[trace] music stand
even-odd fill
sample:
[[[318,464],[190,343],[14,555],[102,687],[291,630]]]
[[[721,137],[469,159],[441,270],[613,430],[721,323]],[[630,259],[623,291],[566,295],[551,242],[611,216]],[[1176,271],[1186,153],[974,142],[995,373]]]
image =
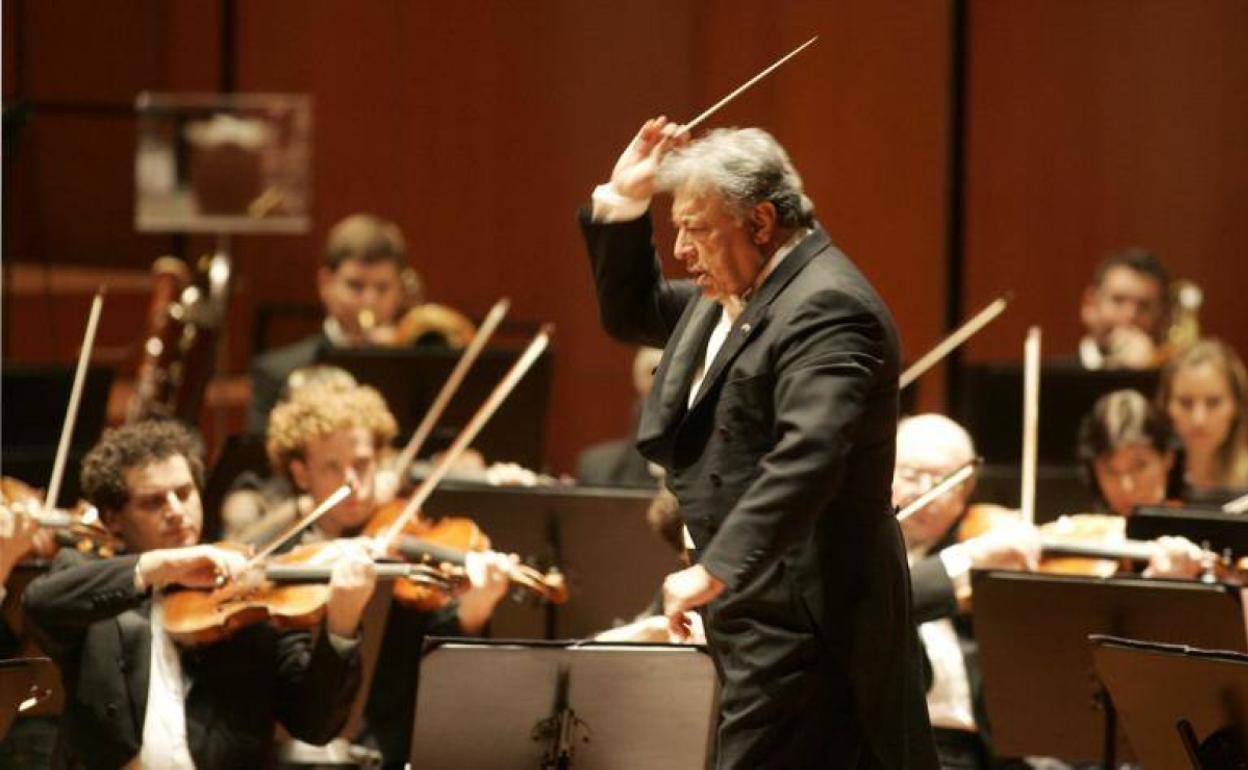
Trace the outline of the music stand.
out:
[[[1127,536],[1134,539],[1149,540],[1168,535],[1182,535],[1197,544],[1208,543],[1211,550],[1220,554],[1228,548],[1236,559],[1248,555],[1248,515],[1227,513],[1221,511],[1191,507],[1176,508],[1170,507],[1140,507],[1127,520]]]
[[[1095,635],[1091,637],[1097,674],[1109,691],[1137,756],[1146,768],[1179,768],[1191,766],[1194,770],[1228,770],[1245,766],[1244,747],[1248,745],[1248,655],[1214,651]]]
[[[1076,362],[1048,361],[1042,365],[1040,396],[1044,417],[1040,422],[1037,446],[1038,458],[1041,463],[1073,464],[1078,427],[1097,399],[1106,393],[1125,388],[1135,389],[1151,399],[1159,377],[1157,370],[1087,370]],[[969,364],[964,368],[959,398],[953,415],[975,437],[978,451],[990,463],[1018,462],[1021,450],[1017,429],[1022,420],[1023,367],[1018,363]]]
[[[716,726],[717,679],[711,658],[703,648],[684,645],[647,645],[484,642],[433,640],[421,664],[410,767],[483,770],[608,769],[688,770],[707,766]]]
[[[3,450],[0,461],[4,474],[38,485],[48,484],[57,450],[57,441],[72,387],[76,367],[68,364],[24,364],[4,362],[0,379],[0,427],[3,431]],[[78,477],[82,459],[99,438],[105,422],[107,404],[114,373],[111,368],[92,366],[88,368],[58,504],[69,505],[78,499]]]
[[[38,684],[43,674],[54,671],[52,661],[46,657],[26,658],[0,659],[0,742],[6,737],[13,721],[20,712],[27,710],[47,698],[52,692]]]
[[[1093,761],[1115,756],[1120,760],[1130,758],[1129,746],[1115,728],[1114,715],[1095,676],[1088,635],[1102,634],[1174,643],[1188,643],[1214,649],[1247,650],[1242,601],[1238,590],[1228,585],[1131,577],[1099,578],[993,571],[972,573],[974,627],[979,649],[986,704],[996,752],[1003,756],[1050,755],[1069,761]]]
[[[321,351],[319,362],[348,370],[360,383],[378,388],[400,426],[399,435],[409,436],[426,413],[460,357],[462,352],[444,347],[416,347],[403,349],[359,348],[334,348]],[[543,353],[481,432],[474,444],[489,461],[511,461],[536,470],[543,467],[543,446],[552,372],[552,357],[548,351]],[[483,351],[465,378],[422,452],[426,456],[447,447],[522,353],[520,348],[493,347]]]
[[[564,573],[571,594],[567,604],[538,606],[508,602],[499,605],[489,624],[495,637],[549,639],[581,638],[602,631],[641,612],[651,601],[666,575],[679,568],[677,554],[647,525],[646,512],[655,493],[647,491],[569,486],[535,487],[498,487],[447,480],[434,492],[423,510],[430,515],[469,514],[491,538],[494,548],[535,559],[539,567],[558,566]]]

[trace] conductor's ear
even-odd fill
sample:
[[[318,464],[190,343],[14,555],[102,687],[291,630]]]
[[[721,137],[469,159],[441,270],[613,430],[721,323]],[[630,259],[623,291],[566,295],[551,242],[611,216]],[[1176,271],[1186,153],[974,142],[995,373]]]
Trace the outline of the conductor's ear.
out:
[[[771,242],[775,235],[777,219],[777,211],[773,203],[768,200],[754,206],[749,215],[748,222],[752,242],[757,246],[763,246]]]

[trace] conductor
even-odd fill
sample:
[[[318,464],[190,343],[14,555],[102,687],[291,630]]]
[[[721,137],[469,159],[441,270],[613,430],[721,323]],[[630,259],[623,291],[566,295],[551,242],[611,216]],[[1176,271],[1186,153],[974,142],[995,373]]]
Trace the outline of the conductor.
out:
[[[646,121],[581,215],[603,324],[620,341],[665,348],[636,434],[642,455],[664,467],[692,542],[693,566],[665,578],[664,608],[675,633],[685,631],[688,611],[700,608],[722,683],[717,752],[719,768],[936,768],[924,698],[904,548],[890,501],[898,407],[899,344],[890,312],[862,274],[828,239],[784,149],[763,129],[718,129],[695,141],[663,117]],[[656,192],[671,192],[676,257],[693,280],[664,279],[652,242],[651,199]]]

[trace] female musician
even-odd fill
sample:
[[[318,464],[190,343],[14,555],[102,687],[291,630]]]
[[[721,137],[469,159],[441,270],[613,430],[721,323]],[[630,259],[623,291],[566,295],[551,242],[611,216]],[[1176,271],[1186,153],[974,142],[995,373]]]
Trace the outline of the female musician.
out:
[[[1099,499],[1110,512],[1125,518],[1118,531],[1125,534],[1125,519],[1139,506],[1161,505],[1168,499],[1167,482],[1174,460],[1170,430],[1166,418],[1150,404],[1144,396],[1133,390],[1120,390],[1101,396],[1080,425],[1077,453],[1088,481]],[[1204,554],[1196,545],[1181,537],[1162,537],[1145,576],[1195,576],[1203,569]]]
[[[309,742],[324,743],[340,731],[359,683],[360,665],[355,633],[374,584],[374,568],[362,549],[345,548],[333,571],[324,629],[314,636],[306,631],[279,631],[266,624],[251,626],[216,646],[190,651],[177,650],[162,627],[163,601],[155,590],[170,585],[211,586],[217,578],[238,574],[245,560],[238,552],[197,543],[203,518],[200,497],[202,466],[198,444],[186,429],[173,422],[139,422],[107,433],[85,459],[80,481],[85,495],[100,511],[106,525],[125,541],[129,556],[91,560],[72,549],[62,549],[51,572],[30,584],[23,598],[32,633],[60,667],[68,696],[61,737],[71,764],[93,767],[156,766],[173,768],[265,766],[270,758],[274,723],[279,720],[289,732]]]
[[[352,495],[318,521],[309,538],[349,537],[359,533],[383,501],[377,495],[378,454],[396,434],[396,424],[378,391],[366,386],[340,386],[332,385],[308,385],[294,393],[289,401],[275,408],[268,423],[267,449],[272,466],[319,503],[343,484],[350,486]],[[480,633],[508,587],[504,556],[490,552],[472,555],[467,566],[473,586],[444,608],[429,612],[392,605],[365,710],[367,729],[382,751],[384,764],[400,766],[408,759],[415,705],[414,698],[422,642],[425,635],[460,636]]]
[[[1183,449],[1185,496],[1201,497],[1248,488],[1248,375],[1239,356],[1226,344],[1214,339],[1205,339],[1184,350],[1171,360],[1162,372],[1158,394],[1158,406],[1168,415]]]

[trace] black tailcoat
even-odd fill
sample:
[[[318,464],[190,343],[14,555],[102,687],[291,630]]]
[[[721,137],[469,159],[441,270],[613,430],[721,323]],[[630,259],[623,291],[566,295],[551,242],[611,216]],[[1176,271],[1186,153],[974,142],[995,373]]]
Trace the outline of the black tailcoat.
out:
[[[936,768],[923,692],[904,548],[891,503],[900,347],[890,313],[864,277],[818,227],[788,254],[750,299],[707,372],[695,401],[688,407],[691,383],[721,309],[688,281],[665,281],[655,256],[649,215],[629,222],[596,223],[583,211],[581,219],[592,263],[602,321],[609,333],[623,341],[666,348],[638,430],[638,446],[646,457],[664,466],[697,550],[696,559],[728,588],[705,609],[707,636],[723,678],[718,754],[720,768]]]

